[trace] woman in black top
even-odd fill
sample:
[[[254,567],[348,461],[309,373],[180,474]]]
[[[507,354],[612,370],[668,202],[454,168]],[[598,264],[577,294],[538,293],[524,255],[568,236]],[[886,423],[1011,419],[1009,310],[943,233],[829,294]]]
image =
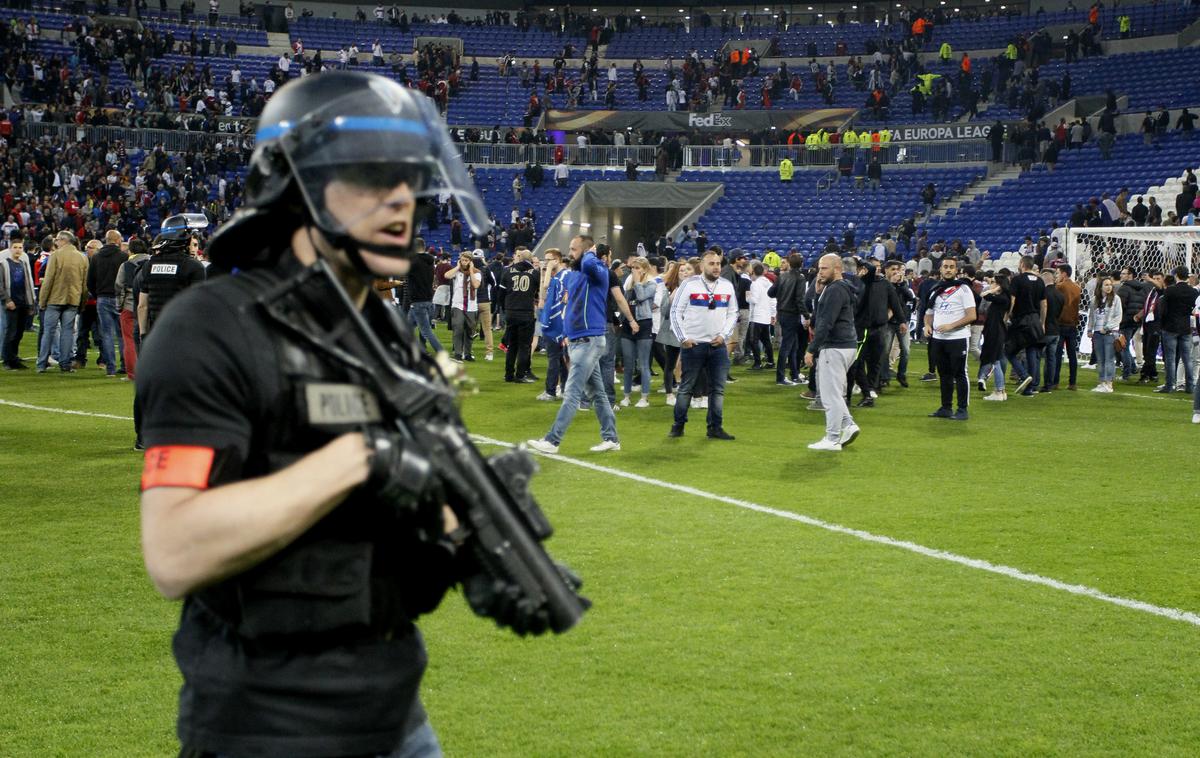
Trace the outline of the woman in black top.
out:
[[[982,334],[979,383],[981,390],[985,388],[988,374],[992,373],[995,390],[992,394],[985,396],[984,400],[995,401],[1003,401],[1007,399],[1004,374],[1005,370],[1004,358],[1007,333],[1007,321],[1011,306],[1011,297],[1009,289],[1009,275],[1002,273],[997,273],[990,288],[983,293],[982,298],[986,306],[986,316]]]

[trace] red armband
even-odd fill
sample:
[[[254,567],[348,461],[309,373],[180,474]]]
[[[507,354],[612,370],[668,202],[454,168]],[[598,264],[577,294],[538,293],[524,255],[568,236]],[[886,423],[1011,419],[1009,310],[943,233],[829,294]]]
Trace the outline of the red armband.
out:
[[[213,447],[181,446],[157,446],[146,449],[141,484],[142,491],[155,487],[168,486],[207,489],[215,455]]]

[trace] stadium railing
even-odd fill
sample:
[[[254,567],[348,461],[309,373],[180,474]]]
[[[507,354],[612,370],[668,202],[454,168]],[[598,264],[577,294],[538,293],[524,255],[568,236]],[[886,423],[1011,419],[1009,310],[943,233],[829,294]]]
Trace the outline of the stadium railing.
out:
[[[844,151],[852,151],[866,160],[875,155],[884,165],[941,164],[988,161],[991,148],[986,140],[892,142],[885,145],[853,148],[834,145],[810,149],[806,146],[769,145],[738,145],[728,148],[718,145],[688,146],[683,148],[684,168],[729,168],[774,167],[787,156],[797,168],[808,166],[834,167]],[[466,162],[473,165],[519,165],[532,162],[552,167],[560,158],[570,165],[623,169],[630,159],[640,166],[654,166],[657,149],[655,145],[620,146],[600,145],[545,145],[458,143]],[[232,140],[253,140],[252,133],[236,131],[207,132],[82,125],[25,121],[16,126],[17,135],[27,139],[51,138],[92,143],[122,141],[127,148],[152,149],[160,144],[166,151],[179,152],[201,149]]]
[[[78,125],[67,123],[49,123],[24,121],[17,125],[15,131],[18,136],[31,140],[46,137],[75,142],[84,141],[92,144],[121,140],[127,148],[152,149],[160,145],[168,152],[184,152],[206,148],[235,139],[240,142],[244,137],[253,140],[252,135],[235,132],[207,132],[102,126]]]

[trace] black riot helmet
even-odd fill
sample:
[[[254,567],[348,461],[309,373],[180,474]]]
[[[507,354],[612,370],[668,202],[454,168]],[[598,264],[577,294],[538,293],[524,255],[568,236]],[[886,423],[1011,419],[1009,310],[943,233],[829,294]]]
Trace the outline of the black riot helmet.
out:
[[[170,216],[164,220],[160,226],[160,232],[153,241],[151,249],[153,254],[170,253],[188,253],[191,239],[197,234],[206,229],[209,224],[207,217],[203,214],[197,213],[184,213]]]
[[[357,219],[337,219],[327,206],[325,190],[333,180],[368,190],[388,190],[406,182],[419,206],[430,205],[439,194],[446,193],[456,200],[468,225],[477,234],[486,234],[489,224],[486,208],[476,191],[432,101],[420,93],[379,75],[337,70],[290,81],[273,95],[259,119],[253,156],[245,186],[244,205],[210,243],[209,254],[215,264],[226,268],[254,265],[254,261],[239,257],[249,252],[246,242],[229,232],[254,226],[264,234],[276,236],[295,229],[299,223],[312,223],[333,246],[347,251],[355,265],[363,270],[359,250],[402,258],[411,253],[411,243],[406,246],[379,246],[352,239],[347,230]],[[415,229],[410,231],[409,240],[416,239]]]

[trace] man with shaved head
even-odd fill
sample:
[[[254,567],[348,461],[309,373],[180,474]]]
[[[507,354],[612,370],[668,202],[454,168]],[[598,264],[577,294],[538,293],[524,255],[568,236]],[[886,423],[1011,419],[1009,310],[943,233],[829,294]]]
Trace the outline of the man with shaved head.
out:
[[[852,286],[843,279],[843,263],[836,254],[826,254],[819,259],[817,281],[823,288],[815,306],[813,318],[813,336],[805,355],[805,366],[817,365],[821,401],[826,415],[826,433],[822,439],[809,445],[809,449],[825,451],[840,451],[855,440],[860,431],[850,414],[845,399],[845,392],[847,372],[854,360],[856,337],[854,321],[856,294]]]
[[[123,263],[128,260],[128,255],[122,251],[123,238],[119,231],[110,228],[105,235],[104,244],[92,255],[87,278],[88,290],[96,300],[96,316],[99,327],[99,337],[100,363],[104,365],[108,377],[126,373],[123,351],[120,342],[119,314],[116,303],[116,278]],[[119,373],[117,367],[118,355],[121,365]]]

